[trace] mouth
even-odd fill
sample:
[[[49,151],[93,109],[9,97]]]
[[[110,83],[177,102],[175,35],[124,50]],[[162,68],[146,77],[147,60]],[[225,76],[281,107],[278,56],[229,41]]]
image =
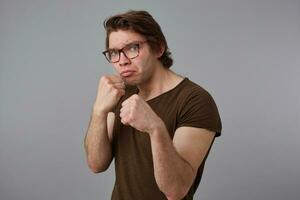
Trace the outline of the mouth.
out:
[[[124,71],[123,71],[119,74],[124,78],[126,78],[131,76],[136,72],[132,70],[126,70]]]

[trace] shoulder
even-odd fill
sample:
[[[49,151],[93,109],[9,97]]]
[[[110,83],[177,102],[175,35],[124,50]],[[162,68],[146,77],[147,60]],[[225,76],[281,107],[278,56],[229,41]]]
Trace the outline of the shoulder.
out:
[[[217,133],[216,137],[220,135],[222,125],[217,106],[213,98],[208,91],[199,85],[189,80],[185,80],[184,84],[182,84],[182,88],[179,96],[178,113],[178,127],[184,126],[188,126],[202,128],[210,130]]]
[[[192,81],[187,78],[185,78],[182,83],[181,85],[180,92],[180,96],[185,103],[189,102],[190,101],[202,101],[207,103],[213,101],[214,101],[212,97],[208,91],[204,88],[198,84]]]

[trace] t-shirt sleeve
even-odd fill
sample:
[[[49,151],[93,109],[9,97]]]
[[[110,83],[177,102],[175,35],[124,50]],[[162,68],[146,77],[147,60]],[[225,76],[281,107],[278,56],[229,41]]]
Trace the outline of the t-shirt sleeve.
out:
[[[201,91],[197,90],[190,93],[184,100],[180,107],[177,119],[177,127],[190,126],[188,127],[204,128],[216,132],[216,137],[220,136],[222,127],[221,121],[217,107],[211,95],[206,91]]]

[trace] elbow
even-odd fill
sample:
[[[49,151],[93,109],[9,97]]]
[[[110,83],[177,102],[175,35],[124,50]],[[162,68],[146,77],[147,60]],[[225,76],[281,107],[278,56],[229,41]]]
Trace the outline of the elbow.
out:
[[[180,200],[184,198],[187,194],[189,190],[190,189],[181,185],[176,185],[178,186],[174,186],[168,189],[169,190],[161,191],[164,193],[168,200]]]
[[[179,200],[183,199],[186,195],[188,191],[180,190],[176,190],[178,191],[173,191],[165,193],[166,196],[168,200]]]
[[[104,168],[96,166],[91,166],[89,165],[90,170],[94,173],[96,174],[99,173],[106,171],[107,168]]]
[[[100,173],[106,171],[109,167],[112,160],[112,156],[95,156],[87,154],[86,161],[89,168],[93,173]]]
[[[109,168],[109,164],[105,164],[97,163],[90,161],[88,161],[88,166],[93,173],[100,173],[105,171]]]
[[[192,184],[192,183],[186,181],[188,180],[183,180],[181,181],[174,181],[173,184],[170,184],[169,187],[165,187],[163,192],[167,198],[169,200],[180,200],[184,198],[188,193]]]

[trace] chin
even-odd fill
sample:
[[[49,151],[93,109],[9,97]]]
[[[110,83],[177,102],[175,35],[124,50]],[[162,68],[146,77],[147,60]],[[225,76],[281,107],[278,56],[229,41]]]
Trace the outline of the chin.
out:
[[[136,80],[125,79],[124,81],[126,86],[136,86],[140,83],[138,82],[140,81]]]
[[[132,86],[137,86],[142,85],[147,82],[145,78],[146,77],[140,76],[132,76],[124,78],[123,79],[125,83],[125,85]]]

